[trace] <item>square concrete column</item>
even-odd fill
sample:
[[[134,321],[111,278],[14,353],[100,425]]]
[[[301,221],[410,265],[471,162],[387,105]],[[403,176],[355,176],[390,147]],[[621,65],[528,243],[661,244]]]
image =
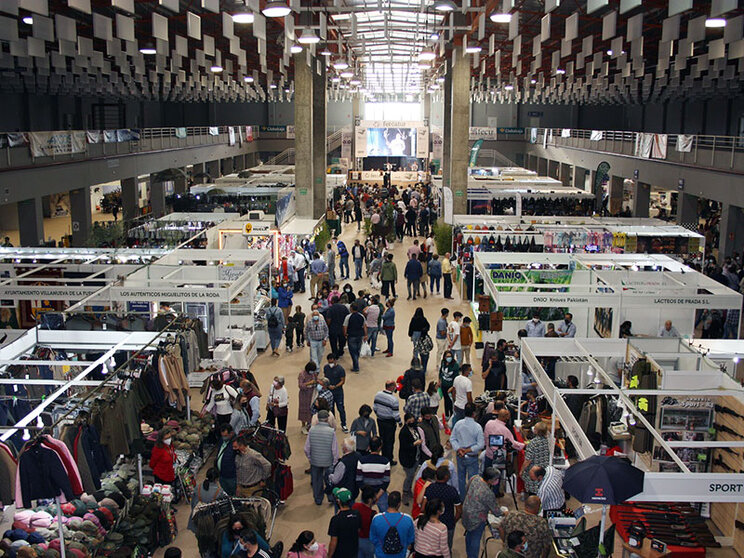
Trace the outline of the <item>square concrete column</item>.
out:
[[[191,174],[192,178],[198,174],[203,173],[207,170],[206,169],[205,163],[201,162],[203,163],[194,163],[192,166],[191,170]]]
[[[538,157],[537,162],[537,166],[536,171],[539,176],[548,176],[548,161],[546,158],[542,158]]]
[[[312,150],[313,160],[312,217],[317,220],[324,214],[326,207],[326,181],[327,159],[327,122],[326,75],[326,67],[324,62],[313,58],[311,67],[312,79],[312,133],[313,143]]]
[[[178,169],[183,172],[183,174],[179,173],[175,175],[174,184],[174,194],[186,194],[188,187],[187,182],[186,169]]]
[[[159,178],[157,174],[151,174],[149,186],[150,194],[150,201],[151,213],[153,217],[158,218],[166,214],[166,210],[165,192],[166,190],[165,183]]]
[[[228,175],[234,173],[233,166],[233,157],[229,157],[221,160],[221,165],[222,175]]]
[[[573,166],[573,187],[583,190],[587,189],[587,170],[577,166]],[[588,189],[591,190],[591,185]]]
[[[741,254],[744,246],[744,216],[740,207],[725,203],[722,204],[721,215],[718,260],[720,264],[726,256],[732,256],[735,251]]]
[[[92,227],[92,215],[90,193],[89,187],[86,187],[69,191],[70,201],[70,206],[72,237],[71,245],[74,247],[84,247],[88,245]]]
[[[698,197],[690,194],[679,192],[678,196],[677,213],[677,224],[687,227],[694,231],[698,230],[699,223],[698,214]]]
[[[19,201],[17,205],[20,245],[24,247],[30,247],[39,246],[44,239],[44,226],[42,202],[42,197]]]
[[[246,157],[244,153],[233,158],[234,164],[233,162],[233,167],[235,172],[240,172],[246,168],[245,161]]]
[[[548,176],[557,180],[560,179],[560,164],[558,161],[548,160],[547,164],[548,168]]]
[[[222,176],[220,172],[220,168],[221,168],[219,159],[213,161],[209,161],[205,163],[206,168],[206,172],[210,177],[212,182],[218,178]]]
[[[651,188],[650,184],[644,183],[636,180],[634,181],[633,196],[633,205],[632,209],[634,217],[649,217],[650,201],[650,196]]]
[[[559,177],[564,187],[570,187],[572,180],[571,173],[572,169],[570,164],[564,163],[560,163],[559,172]]]
[[[313,153],[313,69],[308,65],[305,51],[294,55],[294,75],[295,83],[294,106],[295,140],[295,152],[296,212],[299,217],[312,218],[314,210],[313,203],[313,182],[314,178],[313,167],[314,162]]]
[[[122,217],[123,221],[127,221],[135,218],[140,215],[139,199],[140,197],[139,186],[137,177],[122,179],[121,182]]]
[[[623,207],[623,193],[624,177],[612,176],[609,185],[609,196],[608,211],[613,215],[619,212]]]
[[[451,164],[450,160],[451,154],[452,107],[452,68],[451,63],[448,59],[445,63],[444,100],[443,125],[443,150],[441,166],[442,166],[442,184],[447,187],[451,186]]]
[[[470,55],[465,53],[462,46],[457,46],[453,52],[452,82],[450,152],[450,163],[451,169],[450,182],[453,193],[453,215],[468,214],[467,192],[469,155],[470,155],[469,140],[470,114]]]

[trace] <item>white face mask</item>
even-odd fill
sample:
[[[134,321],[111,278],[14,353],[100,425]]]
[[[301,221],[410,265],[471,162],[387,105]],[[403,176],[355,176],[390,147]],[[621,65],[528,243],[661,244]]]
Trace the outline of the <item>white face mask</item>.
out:
[[[163,442],[166,445],[170,446],[172,442],[172,441],[169,437],[168,439],[164,439]]]
[[[316,542],[315,542],[307,548],[310,553],[314,553],[317,552],[319,548],[319,544]]]
[[[533,322],[536,323],[540,322],[539,321],[539,318],[533,318]]]

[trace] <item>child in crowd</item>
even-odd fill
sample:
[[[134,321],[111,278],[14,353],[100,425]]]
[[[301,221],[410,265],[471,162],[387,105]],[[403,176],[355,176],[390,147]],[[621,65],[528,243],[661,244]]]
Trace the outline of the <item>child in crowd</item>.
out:
[[[462,364],[471,364],[471,349],[474,337],[470,318],[466,316],[463,320],[460,330],[460,336],[463,358]]]

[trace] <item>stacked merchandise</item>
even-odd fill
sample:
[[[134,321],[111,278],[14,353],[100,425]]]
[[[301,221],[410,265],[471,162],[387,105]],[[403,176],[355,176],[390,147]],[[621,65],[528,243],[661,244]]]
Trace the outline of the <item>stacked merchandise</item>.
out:
[[[720,544],[715,539],[708,527],[705,518],[701,517],[697,510],[688,504],[666,503],[662,504],[640,503],[630,503],[611,507],[610,517],[623,540],[627,540],[631,526],[642,526],[646,537],[659,540],[667,544],[668,555],[682,555],[692,549],[701,549],[700,556],[704,555],[703,548],[720,548]]]
[[[233,498],[223,498],[211,503],[199,503],[194,509],[192,519],[200,553],[203,556],[213,556],[222,545],[224,534],[230,527],[230,519],[238,517],[244,527],[256,531],[259,536],[265,540],[269,538],[271,533],[267,531],[267,526],[270,522],[271,506],[269,502],[262,498],[237,499]]]
[[[285,501],[291,494],[293,490],[293,479],[290,466],[286,464],[291,454],[290,444],[285,433],[265,425],[259,425],[245,432],[249,440],[249,447],[262,454],[272,466],[272,485],[280,500]]]
[[[579,199],[568,197],[563,198],[531,197],[527,197],[522,195],[522,215],[585,216],[591,215],[594,209],[594,200],[590,198],[585,198]],[[491,201],[491,215],[514,215],[516,202],[515,198],[511,197],[497,198],[493,197]]]

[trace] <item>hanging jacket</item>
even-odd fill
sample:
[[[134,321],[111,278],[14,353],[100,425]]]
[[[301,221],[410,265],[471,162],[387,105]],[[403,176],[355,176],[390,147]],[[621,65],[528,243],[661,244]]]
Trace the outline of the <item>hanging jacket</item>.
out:
[[[68,500],[74,499],[71,483],[60,458],[54,451],[42,446],[39,441],[26,445],[19,458],[16,480],[16,507],[30,508],[33,500],[41,498],[54,498],[62,494]]]

